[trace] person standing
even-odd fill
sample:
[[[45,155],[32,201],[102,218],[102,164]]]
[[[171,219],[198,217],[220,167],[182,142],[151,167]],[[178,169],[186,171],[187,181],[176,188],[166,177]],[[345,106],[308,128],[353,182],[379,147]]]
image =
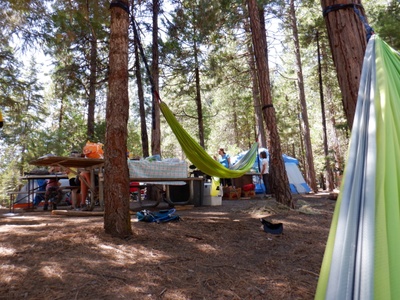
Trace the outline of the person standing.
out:
[[[225,167],[229,169],[231,163],[230,162],[230,158],[229,154],[225,153],[224,148],[219,148],[218,153],[219,157],[218,161]],[[231,179],[229,178],[221,178],[221,184],[224,186],[231,186]],[[216,159],[216,157],[213,158]]]
[[[260,177],[262,177],[265,188],[265,193],[266,195],[270,194],[269,181],[269,163],[267,157],[267,153],[264,151],[263,150],[260,154],[261,162],[261,166]]]

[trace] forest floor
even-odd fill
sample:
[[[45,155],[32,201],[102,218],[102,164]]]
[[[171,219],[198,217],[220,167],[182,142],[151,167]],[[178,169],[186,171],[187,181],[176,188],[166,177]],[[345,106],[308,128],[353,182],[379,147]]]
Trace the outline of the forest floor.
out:
[[[336,202],[328,199],[328,194],[295,195],[296,209],[292,210],[277,203],[274,199],[224,200],[222,206],[192,207],[177,211],[181,221],[162,223],[152,223],[138,222],[135,213],[132,214],[133,237],[125,240],[114,238],[104,232],[102,216],[81,217],[56,215],[43,211],[9,213],[8,209],[0,209],[0,299],[177,299],[314,299],[315,292],[334,207]],[[263,231],[260,217],[275,223],[283,223],[283,233],[277,236]]]

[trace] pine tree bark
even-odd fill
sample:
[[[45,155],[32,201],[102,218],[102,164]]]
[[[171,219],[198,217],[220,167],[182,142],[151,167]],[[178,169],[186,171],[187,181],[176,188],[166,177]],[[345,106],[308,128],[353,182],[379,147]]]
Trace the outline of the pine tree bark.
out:
[[[198,124],[199,136],[199,143],[204,149],[205,147],[204,129],[203,114],[201,95],[200,72],[200,69],[198,57],[198,52],[197,43],[195,42],[193,46],[194,57],[195,61],[195,76],[196,94],[195,103],[196,101],[197,115]]]
[[[158,33],[158,18],[160,7],[160,0],[153,0],[153,21],[152,44],[152,62],[151,69],[155,92],[154,90],[153,95],[152,119],[152,123],[151,149],[153,155],[157,154],[161,154],[161,140],[160,117],[160,111],[158,95],[159,87],[159,66]]]
[[[330,45],[339,83],[343,98],[343,105],[349,128],[352,128],[356,106],[362,67],[367,41],[364,25],[352,7],[345,8],[331,11],[325,14],[325,21],[329,37]],[[321,4],[323,11],[329,6],[341,4],[361,4],[361,0],[321,0]],[[357,6],[361,15],[365,18],[364,10]]]
[[[249,43],[248,47],[249,57],[249,62],[248,60],[249,66],[250,74],[252,82],[252,90],[253,102],[255,114],[255,128],[256,128],[255,132],[256,136],[255,137],[259,144],[259,147],[267,148],[267,141],[262,115],[261,105],[259,91],[254,53],[252,45]],[[245,20],[245,30],[250,36],[251,32],[249,21]]]
[[[272,104],[272,99],[270,87],[269,70],[266,50],[267,46],[262,36],[264,34],[261,29],[259,14],[259,9],[256,0],[248,0],[248,6],[254,51],[257,68],[257,74],[259,87],[260,97],[262,105],[263,115],[267,128],[270,159],[270,170],[271,188],[278,202],[293,208],[294,206],[287,176],[281,150],[280,139],[276,124],[276,118],[275,111]]]
[[[96,37],[92,34],[90,43],[91,47],[90,52],[90,64],[89,87],[88,111],[87,130],[87,136],[88,140],[93,140],[94,136],[95,111],[96,97],[96,92],[97,70],[97,42]]]
[[[297,76],[297,80],[299,91],[299,98],[301,107],[302,125],[302,133],[304,140],[306,155],[306,164],[305,168],[306,180],[312,191],[317,192],[318,190],[315,169],[314,165],[313,156],[309,123],[308,116],[307,106],[304,87],[304,81],[302,69],[302,64],[300,52],[300,46],[297,25],[294,3],[294,0],[290,0],[290,19],[292,28],[294,44],[294,49],[296,60]]]
[[[129,173],[126,156],[127,142],[127,126],[129,110],[128,85],[128,31],[129,21],[128,12],[119,6],[111,6],[110,51],[109,58],[109,90],[106,114],[107,124],[106,129],[104,187],[105,206],[104,223],[105,232],[119,238],[125,238],[132,235],[131,221],[129,210]],[[115,2],[120,3],[128,8],[128,1],[124,0],[113,1],[111,5]]]
[[[333,191],[334,188],[333,171],[331,167],[328,144],[328,140],[326,120],[325,104],[323,88],[322,72],[321,55],[319,39],[319,33],[317,29],[316,36],[317,46],[318,64],[319,86],[320,92],[321,112],[322,120],[323,140],[325,160],[325,170],[327,186],[327,191]]]
[[[146,116],[145,105],[145,101],[143,87],[142,74],[140,65],[139,50],[139,37],[135,35],[138,33],[135,30],[134,33],[135,34],[134,41],[135,69],[135,74],[137,85],[138,91],[139,107],[140,119],[141,129],[141,133],[142,151],[143,157],[148,157],[150,152],[149,149],[149,144],[147,128]]]
[[[95,112],[96,96],[97,74],[97,59],[98,53],[97,46],[97,37],[96,32],[91,23],[91,18],[97,21],[98,5],[98,1],[86,1],[86,18],[88,25],[90,29],[90,56],[89,61],[90,65],[89,69],[90,73],[89,78],[89,87],[88,108],[87,131],[87,140],[93,140],[95,131]],[[94,5],[93,6],[93,16],[90,15],[90,4]]]

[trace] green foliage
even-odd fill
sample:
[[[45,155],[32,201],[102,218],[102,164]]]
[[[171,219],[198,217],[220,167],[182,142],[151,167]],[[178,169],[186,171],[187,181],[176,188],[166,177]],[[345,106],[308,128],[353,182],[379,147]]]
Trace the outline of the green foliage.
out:
[[[79,0],[69,1],[52,0],[8,1],[0,0],[0,108],[3,112],[5,124],[0,131],[0,204],[7,202],[6,192],[19,187],[18,176],[31,168],[29,161],[45,154],[68,155],[71,150],[81,150],[87,141],[87,110],[91,85],[90,50],[96,41],[96,63],[97,69],[95,84],[96,98],[93,141],[104,143],[106,125],[105,110],[108,55],[109,1],[104,0],[88,1]],[[186,130],[197,139],[199,135],[198,112],[195,100],[199,92],[201,97],[205,146],[211,156],[220,147],[224,147],[232,155],[247,149],[255,139],[255,121],[250,64],[251,39],[246,30],[247,22],[246,7],[242,1],[233,0],[215,1],[185,1],[173,1],[171,15],[166,12],[162,17],[164,31],[160,36],[161,95]],[[316,39],[317,30],[320,39],[323,86],[330,158],[334,162],[344,161],[349,135],[342,109],[341,97],[320,5],[317,1],[296,1],[296,6],[310,127],[317,175],[324,170],[324,162]],[[283,152],[304,161],[304,154],[299,118],[300,112],[291,34],[286,25],[286,1],[260,1],[266,9],[267,35],[269,46],[273,100]],[[400,30],[398,26],[400,11],[399,1],[365,1],[363,3],[371,24],[379,35],[395,48],[400,49]],[[16,50],[10,46],[10,39],[18,36],[24,49],[41,44],[47,55],[46,62],[52,66],[50,83],[43,86],[38,77],[40,69],[33,59],[27,68],[16,59]],[[128,149],[136,156],[142,156],[140,127],[137,96],[131,91]],[[162,156],[185,158],[174,136],[161,116]],[[150,88],[146,85],[146,118],[151,129]],[[140,23],[151,32],[147,13],[142,11]],[[199,75],[201,85],[196,87],[196,71]],[[148,9],[145,3],[136,10]],[[275,48],[279,55],[272,55]]]
[[[393,0],[388,3],[390,4],[382,5],[384,4],[371,6],[371,9],[368,11],[370,16],[370,21],[376,33],[386,42],[394,48],[398,50],[400,49],[400,2],[396,0]]]

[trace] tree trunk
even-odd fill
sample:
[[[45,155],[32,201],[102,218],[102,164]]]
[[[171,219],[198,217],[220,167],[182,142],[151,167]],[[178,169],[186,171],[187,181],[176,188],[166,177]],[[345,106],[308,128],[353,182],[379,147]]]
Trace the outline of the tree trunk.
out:
[[[106,115],[107,122],[106,131],[105,156],[104,189],[105,205],[104,224],[105,232],[119,238],[125,238],[132,235],[131,220],[129,212],[129,173],[126,156],[127,142],[127,125],[129,112],[128,83],[128,33],[129,19],[127,11],[119,6],[111,6],[110,44],[109,65],[109,90]],[[128,1],[123,1],[119,0],[111,3],[121,3],[128,8]]]
[[[200,75],[198,57],[198,51],[196,42],[195,42],[193,47],[194,52],[195,66],[195,76],[196,94],[196,98],[195,98],[197,110],[198,127],[199,133],[199,143],[203,148],[205,147],[204,134],[203,114],[201,97],[200,80]]]
[[[261,107],[263,106],[260,97],[259,87],[257,81],[257,68],[256,63],[254,59],[254,49],[249,53],[252,53],[251,58],[253,65],[253,72],[251,80],[253,85],[256,84],[256,87],[253,86],[253,96],[256,92],[258,97],[253,101],[257,104],[255,112],[260,113],[259,117],[257,122],[258,126],[261,126],[258,135],[261,139],[261,141],[258,139],[259,147],[268,148],[271,146],[267,142],[267,137],[265,132],[263,119],[262,116],[262,111]],[[265,57],[268,65],[268,51],[267,36],[266,34],[267,30],[265,26],[265,20],[264,9],[259,9],[258,14],[260,18],[261,31],[265,33],[260,36],[264,40],[265,50]],[[271,175],[269,179],[271,180]]]
[[[261,107],[260,103],[261,103],[259,95],[257,77],[254,58],[254,54],[251,48],[250,55],[250,59],[249,63],[252,81],[252,88],[253,102],[255,114],[256,132],[256,139],[258,142],[260,148],[267,148],[267,139],[264,127]]]
[[[321,54],[319,40],[319,33],[317,30],[316,35],[317,47],[318,63],[319,85],[320,90],[321,112],[322,118],[323,140],[325,160],[325,170],[327,185],[327,191],[333,191],[334,186],[333,179],[333,172],[331,166],[329,153],[328,142],[327,129],[326,122],[325,105],[323,89],[322,71],[321,58]]]
[[[93,6],[93,19],[97,21],[98,4],[97,0],[95,1],[86,1],[86,18],[91,31],[90,34],[90,64],[89,71],[90,69],[89,82],[89,89],[88,108],[87,131],[87,140],[93,140],[94,136],[95,113],[96,95],[97,69],[97,55],[98,57],[97,48],[97,36],[94,28],[91,23],[90,8],[89,6],[91,2]]]
[[[328,99],[329,99],[328,103],[330,103],[328,110],[330,117],[329,121],[331,132],[332,133],[330,137],[333,151],[334,160],[331,164],[331,167],[334,171],[334,186],[340,187],[341,182],[341,178],[344,168],[344,162],[345,160],[341,153],[343,153],[339,139],[339,135],[337,132],[337,125],[335,117],[335,113],[336,109],[335,105],[333,105],[333,99],[331,88],[330,86],[326,86],[326,93]]]
[[[314,164],[313,157],[309,124],[308,117],[307,107],[304,88],[304,82],[302,70],[302,64],[300,52],[300,46],[298,34],[297,23],[294,4],[294,0],[290,0],[290,12],[289,14],[293,33],[294,47],[295,56],[296,60],[297,74],[297,79],[299,90],[299,98],[301,107],[302,125],[302,131],[304,139],[306,155],[306,162],[305,171],[307,183],[314,192],[318,191],[317,183]]]
[[[267,144],[265,131],[263,122],[261,106],[256,69],[256,65],[254,57],[254,52],[250,43],[248,47],[249,55],[249,68],[252,81],[252,92],[254,109],[255,113],[256,139],[259,143],[259,147],[267,148]],[[250,28],[250,24],[245,20],[245,31],[250,34],[251,32]]]
[[[93,31],[90,43],[91,47],[90,52],[90,64],[89,87],[89,92],[88,109],[87,132],[87,136],[88,140],[93,140],[94,136],[95,111],[96,97],[96,92],[97,70],[97,41]]]
[[[262,37],[263,33],[261,29],[260,21],[258,11],[259,11],[256,0],[248,0],[248,6],[254,51],[256,60],[260,97],[261,100],[264,119],[266,124],[270,148],[269,150],[270,158],[270,169],[271,187],[277,201],[290,207],[294,207],[290,190],[289,183],[282,155],[280,143],[280,139],[276,124],[276,117],[272,103],[270,84],[268,62],[265,49],[266,49],[266,44]]]
[[[153,99],[152,116],[152,130],[151,149],[153,155],[157,154],[161,154],[161,141],[160,118],[160,111],[158,97],[159,85],[159,66],[158,59],[159,61],[158,38],[158,19],[159,11],[160,7],[159,0],[153,0],[153,21],[152,44],[152,66],[151,64],[152,72],[152,76],[154,83]]]
[[[336,10],[326,13],[325,18],[333,59],[337,72],[338,79],[343,98],[342,100],[349,128],[351,129],[353,122],[356,106],[360,79],[364,55],[367,43],[366,32],[363,24],[353,8],[347,7],[345,8]],[[323,11],[328,6],[340,4],[361,4],[361,0],[321,0],[321,4]],[[365,17],[364,11],[359,7],[357,7],[361,15]]]
[[[142,151],[143,157],[148,157],[150,152],[149,151],[149,145],[147,129],[146,118],[145,106],[144,102],[145,102],[144,96],[142,79],[140,63],[139,54],[139,44],[138,46],[139,37],[135,36],[134,41],[135,63],[135,73],[137,84],[138,91],[139,107],[140,119],[141,129],[141,133]],[[133,32],[136,36],[136,31]]]

